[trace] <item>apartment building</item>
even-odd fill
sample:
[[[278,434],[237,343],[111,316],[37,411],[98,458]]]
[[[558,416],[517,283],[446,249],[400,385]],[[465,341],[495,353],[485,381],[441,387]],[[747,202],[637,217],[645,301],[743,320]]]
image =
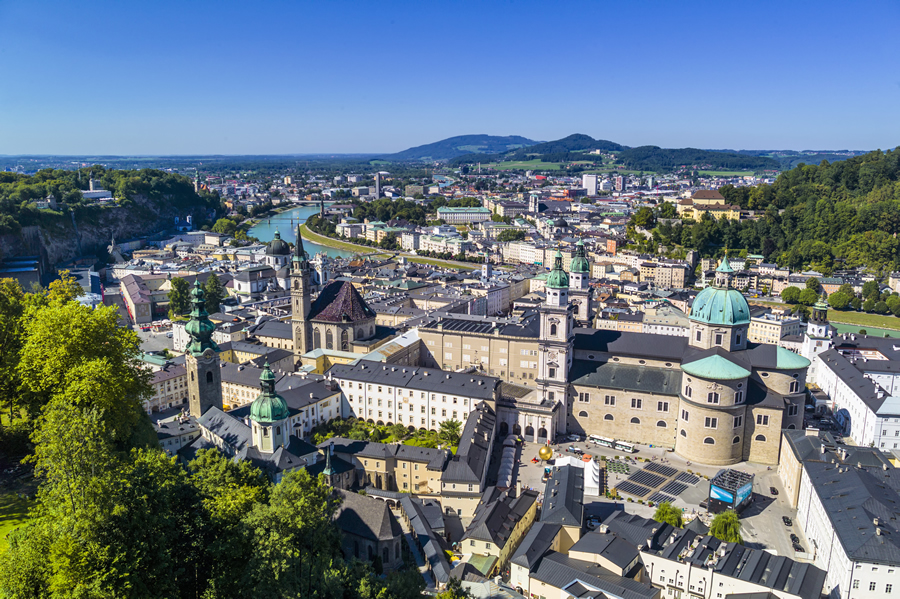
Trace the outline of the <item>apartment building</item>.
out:
[[[144,409],[149,413],[162,411],[186,404],[188,395],[187,386],[187,372],[184,364],[174,364],[167,362],[163,367],[154,372],[150,382],[153,393],[144,403]]]
[[[748,332],[748,340],[755,343],[764,343],[778,345],[780,340],[787,336],[798,336],[802,334],[804,325],[800,317],[789,314],[781,314],[770,312],[751,317]]]
[[[326,375],[336,381],[342,392],[345,414],[381,425],[401,424],[411,429],[438,430],[442,422],[449,420],[464,421],[479,402],[486,401],[495,406],[499,395],[499,379],[472,374],[449,372],[431,368],[397,366],[364,361],[354,365],[334,365]]]
[[[826,571],[825,592],[839,599],[873,599],[894,597],[893,587],[900,585],[900,530],[897,523],[897,507],[900,503],[896,470],[885,464],[882,469],[869,469],[846,465],[808,461],[803,464],[795,522],[802,528],[811,545],[816,566]]]
[[[460,548],[463,553],[475,554],[494,558],[486,573],[489,576],[505,571],[509,561],[522,539],[527,534],[536,518],[538,502],[538,491],[529,489],[523,490],[517,495],[514,489],[502,492],[496,487],[489,487],[484,492],[475,510],[474,517],[460,540]]]
[[[418,495],[435,495],[440,493],[440,480],[444,469],[450,458],[449,451],[440,449],[424,448],[401,444],[386,444],[335,437],[320,445],[325,450],[333,443],[335,457],[348,462],[363,472],[363,481],[377,489],[414,493]]]
[[[491,214],[490,210],[481,206],[475,207],[441,207],[437,209],[437,216],[439,220],[443,220],[448,224],[464,224],[487,221],[491,219]]]

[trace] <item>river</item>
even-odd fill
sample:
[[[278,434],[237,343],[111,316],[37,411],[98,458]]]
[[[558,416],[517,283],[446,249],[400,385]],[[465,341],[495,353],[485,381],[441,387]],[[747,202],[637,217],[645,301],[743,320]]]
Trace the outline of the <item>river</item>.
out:
[[[263,220],[249,230],[248,234],[266,243],[272,240],[277,229],[282,239],[294,243],[296,239],[296,227],[305,222],[308,217],[319,212],[319,206],[300,206],[277,214]],[[329,257],[350,257],[354,252],[323,246],[304,238],[304,249],[311,257],[318,253],[324,251]],[[360,252],[366,252],[362,248]]]

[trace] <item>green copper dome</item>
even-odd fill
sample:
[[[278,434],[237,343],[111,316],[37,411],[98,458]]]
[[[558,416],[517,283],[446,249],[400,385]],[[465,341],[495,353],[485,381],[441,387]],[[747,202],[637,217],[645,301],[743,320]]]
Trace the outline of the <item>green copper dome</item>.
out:
[[[740,380],[748,377],[752,374],[742,367],[719,355],[712,355],[702,359],[682,365],[681,369],[688,374],[704,379],[723,380]]]
[[[547,279],[546,287],[558,289],[569,288],[569,278],[567,273],[563,270],[562,263],[563,258],[561,252],[558,250],[555,256],[554,265]]]
[[[184,327],[191,339],[186,349],[194,355],[198,356],[208,349],[218,352],[219,348],[211,338],[216,326],[210,321],[205,306],[205,294],[198,280],[196,280],[191,294],[192,298],[191,302],[193,307],[190,316],[190,320]]]
[[[735,326],[750,323],[750,309],[747,301],[740,292],[730,287],[730,279],[733,271],[726,256],[722,263],[716,270],[716,280],[715,284],[704,289],[697,295],[691,308],[690,320],[713,325]]]
[[[800,355],[779,346],[776,351],[776,368],[780,370],[797,370],[809,367],[811,363],[810,360]]]
[[[572,273],[588,274],[590,271],[589,263],[586,257],[583,241],[580,238],[576,244],[576,250],[575,257],[571,260],[570,271]]]
[[[268,424],[287,419],[289,416],[289,411],[285,400],[279,395],[275,393],[275,375],[271,370],[267,361],[260,377],[262,391],[258,397],[251,403],[250,418],[256,422],[264,424]]]

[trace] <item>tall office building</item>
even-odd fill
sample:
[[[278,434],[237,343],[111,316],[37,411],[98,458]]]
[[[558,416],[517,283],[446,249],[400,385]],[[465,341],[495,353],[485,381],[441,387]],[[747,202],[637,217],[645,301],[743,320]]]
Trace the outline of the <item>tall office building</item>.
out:
[[[597,195],[597,175],[593,174],[583,174],[582,179],[582,186],[587,192],[587,196],[593,196]]]

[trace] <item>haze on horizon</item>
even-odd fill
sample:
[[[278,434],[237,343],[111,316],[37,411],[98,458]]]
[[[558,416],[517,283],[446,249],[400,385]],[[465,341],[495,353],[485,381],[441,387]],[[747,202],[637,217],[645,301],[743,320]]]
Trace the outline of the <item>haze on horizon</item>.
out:
[[[900,145],[900,80],[899,3],[887,0],[849,5],[830,0],[813,4],[762,2],[751,5],[710,2],[673,3],[537,2],[281,2],[252,5],[236,2],[154,3],[48,2],[0,4],[0,55],[4,60],[4,85],[0,86],[0,154],[134,155],[388,153],[462,134],[520,135],[537,140],[554,140],[578,132],[628,145],[745,149],[887,149]]]

